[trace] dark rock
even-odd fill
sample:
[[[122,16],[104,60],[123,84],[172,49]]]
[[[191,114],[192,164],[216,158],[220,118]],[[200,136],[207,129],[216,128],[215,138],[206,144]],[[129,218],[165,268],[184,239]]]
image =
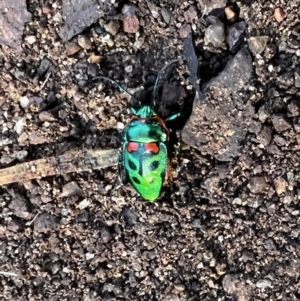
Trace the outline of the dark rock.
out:
[[[244,139],[249,127],[252,122],[252,117],[255,111],[249,102],[245,103],[241,102],[241,98],[239,93],[249,82],[252,76],[253,72],[251,56],[247,50],[243,49],[230,61],[222,73],[208,83],[205,89],[206,93],[210,92],[210,97],[203,103],[196,99],[194,101],[193,111],[191,117],[185,125],[182,131],[182,138],[185,143],[193,147],[197,148],[203,153],[211,154],[221,161],[229,161],[233,158],[239,155],[240,144]]]
[[[29,202],[21,195],[18,193],[16,193],[12,190],[10,190],[10,191],[12,198],[12,199],[8,207],[11,209],[13,214],[18,217],[27,220],[29,220],[33,218],[33,214],[32,214],[29,206]]]
[[[89,221],[89,217],[90,215],[88,211],[87,210],[83,210],[80,214],[77,215],[77,221],[80,222],[87,222]]]
[[[7,228],[9,231],[16,232],[22,231],[24,228],[24,223],[21,222],[21,220],[15,218],[11,218],[13,219],[8,223]]]
[[[112,240],[112,236],[110,230],[107,228],[105,227],[101,229],[101,237],[104,243],[107,243]]]
[[[137,9],[134,5],[129,5],[127,4],[123,6],[122,9],[122,14],[126,16],[129,15],[134,15],[136,13]]]
[[[288,144],[288,142],[283,137],[278,135],[274,135],[273,140],[278,146],[287,146]]]
[[[198,68],[199,66],[198,57],[196,56],[194,42],[191,34],[186,38],[185,38],[183,43],[184,49],[184,54],[186,58],[188,67],[189,69],[189,78],[193,86],[196,91],[199,100],[204,100],[205,96],[202,92],[200,88],[201,80],[202,79],[198,77]]]
[[[300,111],[299,104],[300,106],[299,100],[295,99],[293,99],[288,105],[289,114],[287,115],[290,117],[296,117],[300,115]]]
[[[8,1],[2,0],[0,3],[0,16],[1,14],[0,23],[0,44],[10,46],[21,50],[22,37],[23,33],[24,25],[27,21],[28,23],[31,19],[31,13],[28,12],[26,8],[26,1],[20,0]]]
[[[263,127],[261,131],[257,136],[257,141],[263,145],[266,146],[268,146],[272,140],[272,128],[269,126],[263,126]]]
[[[291,33],[297,37],[299,38],[300,36],[300,24],[297,24],[297,25],[293,27]]]
[[[285,131],[291,128],[291,126],[290,122],[285,115],[281,114],[274,114],[271,116],[271,120],[276,131],[280,133]]]
[[[261,131],[262,127],[262,124],[261,123],[257,121],[253,121],[249,126],[249,132],[252,133],[257,134]]]
[[[196,228],[202,228],[201,220],[199,219],[194,219],[192,222],[192,226]]]
[[[236,52],[240,47],[242,44],[244,40],[246,27],[246,23],[243,21],[236,23],[229,27],[227,31],[227,35],[226,40],[229,47],[230,51]]]
[[[105,32],[105,28],[98,24],[95,25],[95,30],[98,35],[100,35],[104,33]]]
[[[165,23],[169,24],[171,21],[172,17],[172,13],[169,8],[163,7],[161,11],[161,13]]]
[[[247,187],[248,187],[251,192],[255,194],[259,194],[265,192],[268,185],[264,177],[258,176],[256,177],[251,178],[249,183]]]
[[[294,83],[296,88],[300,88],[300,71],[296,71],[298,72],[295,72],[294,77]]]
[[[95,77],[96,76],[98,71],[98,67],[97,64],[95,64],[91,63],[90,65],[89,63],[87,70],[87,74],[93,77]]]
[[[50,67],[51,65],[50,61],[48,59],[44,58],[41,62],[37,70],[37,74],[39,78],[42,78],[46,73]]]
[[[241,275],[235,274],[228,274],[226,275],[225,275],[222,281],[223,288],[226,293],[231,295],[236,299],[242,301],[250,301],[251,294],[251,290],[250,289],[247,285],[245,281],[243,281]]]
[[[123,217],[127,225],[131,227],[135,225],[137,221],[137,216],[130,208],[126,207],[124,207],[121,212],[121,217]]]
[[[34,224],[34,232],[37,233],[45,233],[57,230],[58,226],[58,224],[54,215],[47,213],[42,213],[35,219]]]
[[[88,0],[83,1],[79,0],[74,0],[72,1],[63,1],[62,4],[63,17],[65,22],[63,26],[60,31],[60,35],[63,40],[66,41],[70,40],[71,38],[80,33],[97,21],[100,17],[110,12],[112,4],[108,2]]]
[[[264,243],[265,248],[270,251],[276,251],[277,248],[276,247],[273,239],[271,238],[267,239],[266,239]]]
[[[64,197],[68,197],[77,195],[81,196],[83,192],[82,190],[78,185],[77,183],[73,181],[74,182],[70,182],[64,185],[62,189],[62,193],[58,196],[61,198]]]

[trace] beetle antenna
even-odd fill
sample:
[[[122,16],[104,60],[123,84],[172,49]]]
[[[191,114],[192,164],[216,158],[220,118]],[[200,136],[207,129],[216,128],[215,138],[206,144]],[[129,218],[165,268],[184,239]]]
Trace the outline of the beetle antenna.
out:
[[[162,74],[169,66],[176,62],[180,61],[180,59],[176,59],[174,60],[173,60],[166,64],[159,72],[156,79],[153,91],[153,102],[155,106],[155,101],[156,93],[157,85]]]
[[[109,81],[114,84],[123,92],[124,92],[129,95],[136,100],[140,105],[140,101],[132,94],[125,89],[117,82],[107,77],[103,76],[98,76],[93,78],[93,81],[99,79],[103,79]]]

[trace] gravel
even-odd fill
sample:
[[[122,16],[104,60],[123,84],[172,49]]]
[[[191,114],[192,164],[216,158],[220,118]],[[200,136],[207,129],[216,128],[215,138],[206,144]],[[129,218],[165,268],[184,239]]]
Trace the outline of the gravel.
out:
[[[84,171],[27,180],[15,174],[18,182],[0,187],[0,300],[70,300],[74,301],[113,300],[213,301],[218,300],[299,300],[299,219],[299,185],[300,82],[299,1],[196,1],[192,0],[177,2],[169,0],[150,2],[135,0],[130,2],[81,0],[71,1],[1,0],[0,5],[0,169],[52,156],[59,158],[68,151],[117,149],[121,144],[119,132],[131,119],[127,96],[109,82],[92,79],[100,75],[116,80],[123,86],[147,95],[159,70],[169,61],[180,59],[166,69],[158,86],[157,106],[162,117],[180,110],[182,114],[178,122],[169,122],[174,140],[182,129],[183,144],[178,160],[172,160],[171,178],[156,203],[145,203],[129,184],[119,185],[117,168],[112,166],[92,172]],[[36,172],[37,166],[29,163],[31,173]],[[57,171],[62,162],[56,160]]]

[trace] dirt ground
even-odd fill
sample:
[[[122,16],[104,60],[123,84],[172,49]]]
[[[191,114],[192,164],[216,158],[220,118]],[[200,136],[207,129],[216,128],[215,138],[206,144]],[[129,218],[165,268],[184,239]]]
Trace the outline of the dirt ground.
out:
[[[115,149],[121,146],[119,133],[132,118],[126,94],[110,83],[92,78],[101,75],[113,79],[131,90],[146,83],[151,89],[158,71],[169,61],[179,59],[159,83],[157,109],[159,114],[166,116],[178,110],[183,117],[169,126],[181,133],[183,142],[178,164],[173,161],[172,178],[155,204],[144,202],[129,184],[118,187],[116,166],[94,171],[52,176],[0,186],[0,300],[70,300],[75,301],[110,300],[204,301],[227,300],[300,300],[299,272],[300,268],[299,154],[300,144],[300,43],[299,0],[208,1],[202,0],[173,1],[61,0],[1,0],[0,6],[0,169],[24,162],[63,154],[70,150],[99,149]]]

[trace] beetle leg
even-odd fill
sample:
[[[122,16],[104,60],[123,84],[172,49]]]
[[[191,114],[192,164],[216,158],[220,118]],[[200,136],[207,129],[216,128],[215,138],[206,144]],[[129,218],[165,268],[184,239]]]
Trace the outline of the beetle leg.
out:
[[[176,113],[178,114],[175,114],[165,119],[164,122],[167,122],[175,119],[180,116],[180,113]]]
[[[168,63],[160,70],[158,74],[154,85],[152,97],[153,104],[155,107],[156,103],[155,100],[156,96],[157,86],[160,78],[163,72],[171,65],[176,62],[181,61],[178,59],[174,59],[176,60],[173,60]]]
[[[180,155],[182,147],[180,140],[174,147],[174,152],[175,152],[174,156],[175,155],[177,159],[177,165],[176,170],[178,173],[181,169],[180,159]]]
[[[123,157],[121,154],[118,159],[118,163],[117,167],[118,171],[118,175],[114,184],[114,186],[111,191],[110,195],[112,195],[113,192],[117,190],[121,187],[122,187],[124,182],[122,178],[122,174],[124,174],[123,165]]]
[[[164,183],[163,184],[163,185],[167,185],[169,180],[171,179],[171,161],[172,160],[168,159],[167,169]]]

